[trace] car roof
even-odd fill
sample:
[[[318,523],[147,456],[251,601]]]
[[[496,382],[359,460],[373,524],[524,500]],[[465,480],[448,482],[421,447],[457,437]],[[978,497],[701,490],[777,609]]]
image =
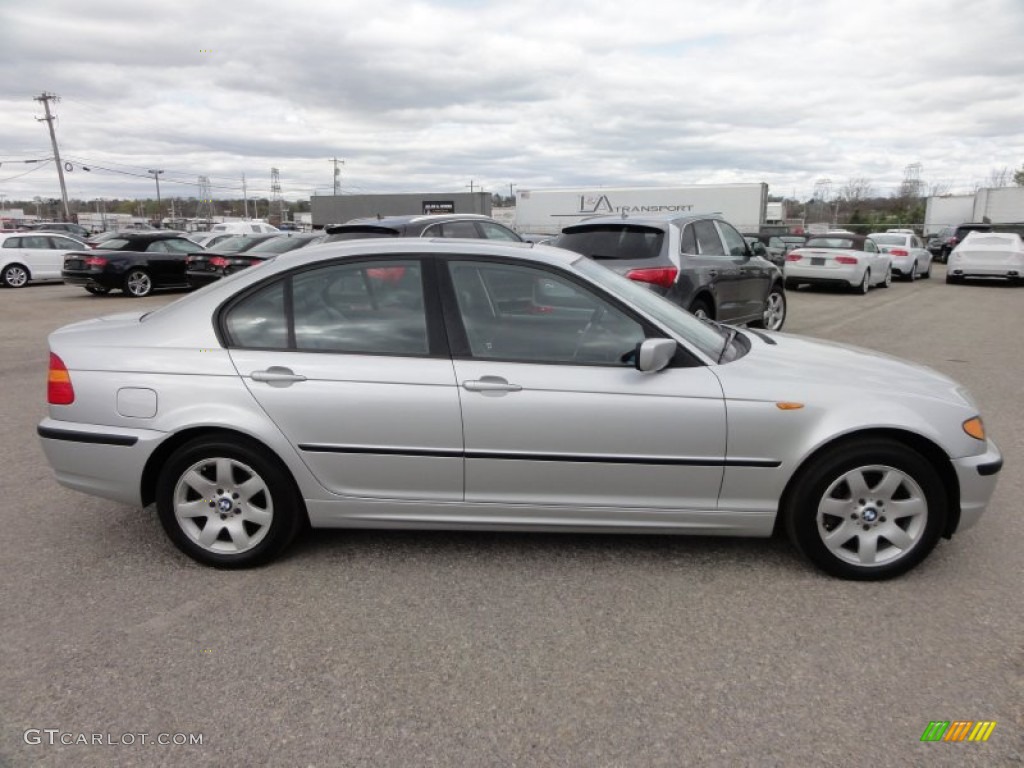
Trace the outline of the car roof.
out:
[[[618,224],[623,225],[649,226],[662,229],[669,224],[675,224],[681,226],[692,221],[702,219],[715,219],[725,221],[724,217],[721,213],[713,212],[706,213],[665,213],[661,214],[655,213],[640,216],[624,215],[601,215],[590,217],[564,228],[562,232],[569,232],[585,227],[600,225]]]
[[[145,240],[168,239],[174,238],[185,239],[184,234],[180,232],[154,231],[136,232],[128,231],[118,232],[115,237],[131,240]]]
[[[346,228],[373,227],[399,229],[406,226],[416,224],[443,223],[449,221],[486,221],[501,224],[491,217],[482,214],[457,213],[453,214],[427,214],[397,215],[373,217],[363,217],[350,220],[342,224],[329,224],[324,227],[324,233],[333,234],[346,231]]]

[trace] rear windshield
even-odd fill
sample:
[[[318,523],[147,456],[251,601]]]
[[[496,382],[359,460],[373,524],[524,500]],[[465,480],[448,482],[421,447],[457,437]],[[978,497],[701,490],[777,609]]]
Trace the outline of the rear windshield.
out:
[[[371,238],[398,237],[401,233],[397,230],[389,227],[369,226],[355,226],[347,226],[343,231],[336,231],[326,236],[325,242],[332,242],[346,240]]]
[[[665,233],[660,229],[636,225],[604,224],[581,227],[568,228],[554,241],[554,245],[579,253],[593,259],[604,260],[624,260],[653,259],[661,255]]]
[[[847,238],[835,237],[816,237],[808,240],[805,245],[809,248],[815,247],[822,248],[856,249],[854,241]]]

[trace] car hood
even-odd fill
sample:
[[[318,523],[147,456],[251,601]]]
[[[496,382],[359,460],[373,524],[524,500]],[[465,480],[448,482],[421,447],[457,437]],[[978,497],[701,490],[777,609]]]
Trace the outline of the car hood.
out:
[[[744,357],[716,368],[726,396],[765,400],[804,400],[825,392],[841,397],[869,398],[878,395],[888,398],[926,398],[963,405],[973,405],[970,395],[956,381],[926,366],[893,357],[868,349],[781,333],[747,333],[752,347]]]

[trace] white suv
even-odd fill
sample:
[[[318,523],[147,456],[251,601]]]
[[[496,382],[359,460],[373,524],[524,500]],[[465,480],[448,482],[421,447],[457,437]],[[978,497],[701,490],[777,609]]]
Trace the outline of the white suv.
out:
[[[81,242],[63,234],[40,232],[18,232],[16,233],[0,234],[0,282],[3,286],[13,288],[22,287],[31,280],[60,280],[64,254],[70,251],[88,250],[88,246]]]

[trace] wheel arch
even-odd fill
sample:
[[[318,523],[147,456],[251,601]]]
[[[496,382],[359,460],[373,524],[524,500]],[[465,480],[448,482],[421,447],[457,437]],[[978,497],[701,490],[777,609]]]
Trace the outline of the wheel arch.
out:
[[[244,432],[219,426],[202,426],[185,429],[170,436],[159,445],[149,457],[143,470],[140,485],[140,493],[143,506],[148,506],[156,501],[156,488],[161,470],[174,452],[184,445],[200,437],[212,439],[220,438],[247,443],[264,452],[269,460],[278,464],[292,483],[295,496],[302,504],[301,514],[308,521],[308,514],[296,478],[286,462],[281,459],[273,449],[260,439]]]
[[[712,315],[711,319],[717,319],[718,315],[718,310],[717,303],[713,294],[710,289],[706,287],[702,287],[696,291],[690,301],[688,309],[701,302],[705,304],[710,308]]]
[[[28,281],[32,280],[32,269],[26,264],[16,260],[12,260],[4,264],[2,268],[0,268],[0,274],[1,274],[11,267],[19,267],[25,271]]]
[[[844,445],[866,439],[877,438],[889,439],[913,449],[923,456],[936,470],[940,478],[948,500],[948,517],[942,536],[948,540],[957,529],[960,518],[960,490],[958,478],[949,456],[940,446],[922,435],[905,430],[890,428],[872,428],[844,434],[824,443],[803,459],[788,481],[780,499],[773,535],[779,532],[784,521],[783,517],[797,486],[808,468],[820,457]]]

